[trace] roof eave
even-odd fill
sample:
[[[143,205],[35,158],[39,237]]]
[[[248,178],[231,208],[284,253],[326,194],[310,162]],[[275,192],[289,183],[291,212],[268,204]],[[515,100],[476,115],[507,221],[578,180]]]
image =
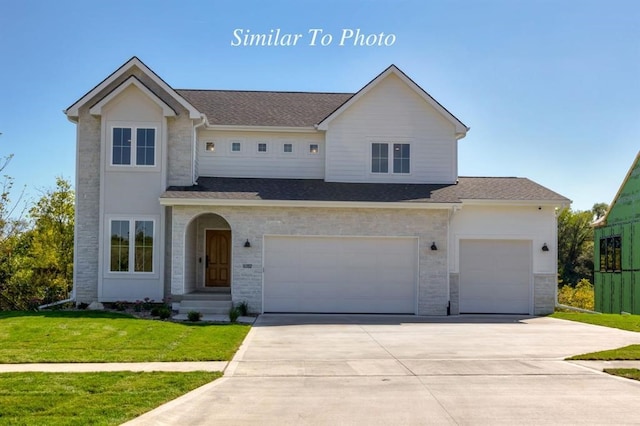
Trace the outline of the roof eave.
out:
[[[302,200],[255,200],[233,199],[204,198],[194,197],[173,197],[162,195],[159,200],[161,205],[168,206],[224,206],[257,207],[296,207],[337,208],[374,208],[378,209],[383,208],[387,209],[391,208],[396,209],[449,209],[455,206],[459,206],[459,203],[414,202],[372,202],[350,201],[324,201]]]
[[[465,205],[496,206],[494,205],[519,206],[550,206],[560,208],[564,208],[570,206],[572,200],[566,199],[562,200],[552,199],[532,199],[528,200],[500,199],[475,199],[461,198],[461,202]]]
[[[208,130],[228,131],[269,132],[301,133],[317,133],[318,131],[315,126],[303,126],[299,127],[291,126],[264,126],[242,125],[213,125],[209,124],[204,127]]]

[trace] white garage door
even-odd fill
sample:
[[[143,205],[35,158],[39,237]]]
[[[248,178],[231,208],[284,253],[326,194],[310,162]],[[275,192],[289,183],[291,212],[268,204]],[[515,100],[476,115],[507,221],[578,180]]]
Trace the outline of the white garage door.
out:
[[[460,313],[502,313],[529,314],[531,310],[530,296],[531,292],[531,241],[525,240],[460,240]]]
[[[417,238],[347,237],[297,237],[271,236],[265,237],[264,258],[264,312],[380,313],[415,313],[417,269]]]

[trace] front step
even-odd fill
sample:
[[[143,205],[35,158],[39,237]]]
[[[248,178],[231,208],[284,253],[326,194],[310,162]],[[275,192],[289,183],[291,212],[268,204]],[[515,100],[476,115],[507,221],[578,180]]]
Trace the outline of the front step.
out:
[[[188,312],[193,311],[199,312],[202,314],[227,315],[232,307],[231,294],[211,293],[193,293],[184,296],[186,297],[180,302],[179,313],[182,314],[188,314]]]

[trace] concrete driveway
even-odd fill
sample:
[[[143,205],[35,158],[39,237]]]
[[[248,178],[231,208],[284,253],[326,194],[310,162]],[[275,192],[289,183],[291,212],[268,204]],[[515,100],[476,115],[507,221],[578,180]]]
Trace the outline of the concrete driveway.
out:
[[[640,396],[640,383],[607,375],[596,370],[561,360],[570,355],[640,343],[640,334],[543,317],[469,316],[440,318],[328,315],[262,315],[222,378],[136,419],[131,424],[207,425],[212,424],[621,424],[640,424],[637,407]]]

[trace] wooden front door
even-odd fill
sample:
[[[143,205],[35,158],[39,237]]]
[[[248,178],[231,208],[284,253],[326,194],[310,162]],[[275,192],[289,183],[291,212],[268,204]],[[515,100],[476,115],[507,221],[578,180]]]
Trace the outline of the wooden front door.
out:
[[[206,230],[206,243],[205,286],[210,287],[230,287],[231,253],[231,231],[227,230]]]

